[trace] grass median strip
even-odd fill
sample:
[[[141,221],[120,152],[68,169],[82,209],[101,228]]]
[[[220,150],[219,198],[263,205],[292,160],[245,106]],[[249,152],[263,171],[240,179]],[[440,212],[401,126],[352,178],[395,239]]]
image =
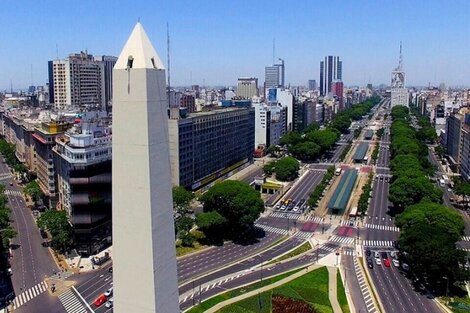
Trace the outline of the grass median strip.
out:
[[[239,296],[247,292],[249,292],[274,283],[296,273],[303,269],[298,269],[293,271],[292,271],[276,276],[269,278],[263,279],[263,280],[240,288],[232,290],[209,299],[204,301],[200,304],[194,307],[187,311],[187,313],[202,313],[219,303],[226,300]]]
[[[301,254],[308,251],[312,249],[310,242],[307,241],[295,249],[288,253],[280,257],[275,259],[268,263],[266,264],[272,264],[291,258]]]
[[[337,277],[337,298],[343,312],[344,313],[350,313],[350,311],[347,299],[345,292],[345,290],[341,276],[339,271],[338,270]]]
[[[299,300],[307,304],[311,307],[315,309],[315,312],[322,313],[333,313],[328,294],[328,272],[326,267],[322,267],[299,277],[283,285],[248,298],[229,305],[216,312],[221,313],[235,313],[239,312],[248,313],[254,313],[261,312],[270,313],[273,309],[273,297],[279,297]]]

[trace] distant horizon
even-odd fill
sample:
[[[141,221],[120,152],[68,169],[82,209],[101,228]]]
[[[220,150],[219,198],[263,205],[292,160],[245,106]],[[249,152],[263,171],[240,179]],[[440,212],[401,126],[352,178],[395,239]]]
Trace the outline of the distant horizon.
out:
[[[31,85],[44,85],[47,81],[47,62],[58,58],[64,60],[69,54],[84,51],[94,55],[118,55],[136,22],[139,18],[166,67],[167,62],[166,23],[169,22],[171,66],[171,78],[175,86],[204,85],[234,86],[238,77],[248,76],[257,77],[260,82],[264,82],[264,68],[280,57],[286,61],[286,84],[305,85],[310,78],[319,81],[319,63],[327,55],[338,55],[343,63],[343,81],[346,85],[389,84],[392,71],[398,64],[400,42],[403,42],[404,69],[408,86],[437,86],[442,82],[449,86],[470,86],[470,59],[466,55],[470,45],[467,32],[470,27],[466,14],[470,9],[470,2],[457,0],[450,5],[446,2],[431,0],[416,15],[416,4],[403,0],[388,2],[366,1],[364,5],[336,0],[314,4],[307,0],[299,0],[286,11],[286,2],[277,0],[252,2],[247,5],[241,2],[223,3],[208,0],[206,4],[177,1],[164,3],[156,10],[141,10],[149,5],[141,0],[134,1],[133,5],[117,0],[112,5],[85,0],[72,10],[56,5],[44,5],[35,1],[25,0],[20,11],[14,2],[3,2],[4,15],[1,20],[0,49],[0,90],[10,90],[10,78],[15,89],[25,89]]]

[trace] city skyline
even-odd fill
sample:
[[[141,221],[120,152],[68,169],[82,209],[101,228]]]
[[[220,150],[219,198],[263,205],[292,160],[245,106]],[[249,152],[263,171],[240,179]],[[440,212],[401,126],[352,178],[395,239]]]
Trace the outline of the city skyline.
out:
[[[275,58],[281,57],[286,63],[286,85],[306,85],[309,79],[319,80],[319,63],[325,55],[339,55],[344,62],[344,85],[390,84],[390,71],[397,65],[399,41],[403,41],[404,67],[408,77],[408,85],[437,85],[442,82],[449,86],[470,85],[470,80],[466,75],[470,70],[470,62],[463,56],[470,42],[464,40],[470,22],[465,20],[465,13],[470,7],[470,3],[456,0],[452,6],[436,1],[427,1],[425,8],[403,1],[372,3],[363,6],[337,1],[312,5],[307,1],[300,1],[288,11],[282,1],[260,2],[246,6],[241,3],[229,4],[206,1],[205,5],[181,2],[167,3],[156,12],[141,10],[144,3],[128,4],[119,1],[114,7],[85,1],[84,5],[67,12],[61,6],[42,6],[38,3],[26,0],[24,8],[19,10],[13,3],[2,4],[6,13],[0,24],[3,31],[0,40],[5,43],[0,50],[3,57],[0,64],[3,74],[0,78],[0,90],[10,90],[10,80],[15,90],[25,89],[30,85],[45,85],[47,81],[47,61],[66,58],[69,54],[87,50],[92,55],[117,55],[127,28],[139,19],[146,23],[150,39],[155,42],[166,66],[166,22],[170,24],[172,86],[205,85],[235,86],[239,77],[255,77],[264,80],[264,67],[273,64],[272,40],[276,41]]]

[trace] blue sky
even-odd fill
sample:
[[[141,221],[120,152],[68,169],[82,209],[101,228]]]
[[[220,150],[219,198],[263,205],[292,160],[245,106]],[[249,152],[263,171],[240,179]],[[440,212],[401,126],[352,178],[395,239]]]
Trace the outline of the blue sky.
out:
[[[5,0],[0,4],[0,89],[10,89],[10,78],[16,89],[27,87],[31,82],[31,65],[33,69],[33,84],[38,85],[45,84],[47,79],[47,61],[56,58],[56,44],[60,59],[71,53],[86,49],[92,54],[118,55],[139,17],[160,56],[166,65],[166,21],[170,24],[171,47],[171,73],[173,85],[203,84],[210,85],[235,85],[238,76],[255,76],[264,82],[264,67],[272,62],[272,40],[276,40],[276,57],[282,57],[286,63],[286,81],[294,85],[306,85],[308,79],[319,79],[319,62],[327,54],[339,55],[343,61],[343,80],[346,84],[389,83],[391,71],[398,63],[399,42],[403,41],[404,61],[408,85],[421,85],[445,83],[449,85],[470,85],[470,18],[470,1],[403,1],[399,0],[351,1],[331,0],[327,1],[307,0],[279,1],[250,0],[150,1],[96,1],[84,0],[77,2],[51,0],[47,1],[28,0],[18,1]]]

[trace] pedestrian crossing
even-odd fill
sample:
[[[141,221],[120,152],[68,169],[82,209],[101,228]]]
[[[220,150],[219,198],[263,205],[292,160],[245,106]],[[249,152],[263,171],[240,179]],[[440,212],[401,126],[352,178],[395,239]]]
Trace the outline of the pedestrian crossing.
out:
[[[341,226],[348,226],[355,227],[359,227],[360,221],[353,221],[345,220],[340,222]]]
[[[357,258],[353,258],[354,268],[358,282],[367,310],[367,312],[372,313],[378,312],[378,310],[374,301],[372,297],[371,292],[368,285],[367,284]]]
[[[269,232],[278,234],[285,235],[289,232],[288,231],[287,229],[283,229],[271,226],[260,224],[255,224],[255,226],[261,228],[266,231]]]
[[[309,222],[322,223],[323,220],[324,222],[324,218],[318,216],[314,216],[310,215],[305,218],[305,222]]]
[[[365,224],[364,227],[367,228],[381,230],[397,232],[401,231],[400,230],[398,227],[392,226],[382,225],[372,224]],[[470,239],[469,240],[470,242]]]
[[[12,303],[13,305],[13,310],[15,310],[23,305],[27,302],[38,296],[47,290],[47,282],[43,281],[16,296]]]
[[[393,247],[394,245],[394,241],[382,241],[368,240],[364,240],[363,242],[363,246],[378,247]]]
[[[22,196],[22,193],[21,192],[16,190],[12,190],[6,189],[5,192],[5,194],[9,195]]]
[[[301,214],[292,213],[274,212],[269,215],[269,216],[279,218],[294,219],[296,220],[300,218]]]
[[[331,241],[336,242],[344,244],[353,244],[355,241],[355,237],[347,237],[334,235],[328,240]]]
[[[68,289],[62,293],[58,296],[64,308],[67,313],[85,313],[89,312],[87,310],[82,303],[71,289]]]
[[[461,240],[464,241],[470,241],[470,236],[462,236]]]
[[[356,255],[356,252],[353,250],[343,250],[343,254],[345,255],[354,256]]]
[[[73,275],[74,273],[70,271],[66,271],[64,272],[58,272],[48,278],[52,279],[63,280],[64,280]]]
[[[295,232],[294,237],[306,239],[312,238],[313,234],[312,232],[300,231],[296,233]]]

